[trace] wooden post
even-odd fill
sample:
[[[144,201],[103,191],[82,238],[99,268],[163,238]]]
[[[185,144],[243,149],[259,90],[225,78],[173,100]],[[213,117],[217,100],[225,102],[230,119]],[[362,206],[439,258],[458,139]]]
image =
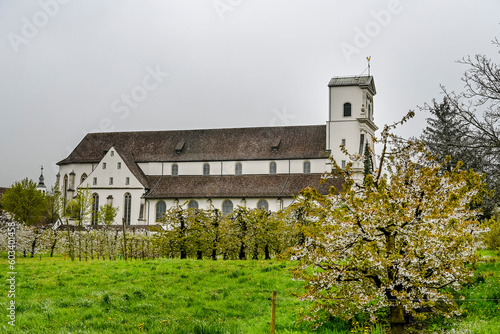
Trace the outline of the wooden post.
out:
[[[123,254],[124,260],[127,260],[126,238],[125,231],[126,231],[125,224],[125,218],[122,218],[123,237]]]
[[[278,292],[274,291],[272,293],[272,298],[269,299],[272,301],[271,320],[271,328],[270,332],[271,334],[275,334],[275,327],[276,309],[276,299],[277,293]]]

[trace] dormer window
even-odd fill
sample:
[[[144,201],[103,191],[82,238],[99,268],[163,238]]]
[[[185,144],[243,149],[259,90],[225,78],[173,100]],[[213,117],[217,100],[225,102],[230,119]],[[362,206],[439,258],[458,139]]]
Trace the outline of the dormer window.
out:
[[[351,104],[349,103],[345,103],[343,109],[343,116],[346,117],[350,117],[351,115]]]
[[[178,166],[177,164],[173,164],[171,170],[172,176],[178,176]]]

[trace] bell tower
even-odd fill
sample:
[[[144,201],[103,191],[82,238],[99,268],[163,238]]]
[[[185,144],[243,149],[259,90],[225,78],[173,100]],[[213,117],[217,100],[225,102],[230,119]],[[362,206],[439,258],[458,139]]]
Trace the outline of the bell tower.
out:
[[[378,128],[374,122],[374,107],[373,98],[376,92],[373,76],[357,76],[355,77],[336,77],[331,79],[328,85],[329,89],[329,116],[326,127],[327,131],[327,141],[326,145],[328,150],[339,166],[344,167],[350,160],[349,156],[345,155],[341,150],[339,146],[344,145],[350,155],[359,154],[361,157],[364,153],[364,148],[367,143],[373,151],[373,140],[375,132]],[[363,158],[353,164],[353,171],[363,171]]]

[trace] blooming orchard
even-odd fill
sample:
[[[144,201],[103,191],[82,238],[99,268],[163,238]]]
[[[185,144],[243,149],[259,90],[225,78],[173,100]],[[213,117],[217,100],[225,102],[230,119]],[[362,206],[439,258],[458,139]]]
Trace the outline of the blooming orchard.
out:
[[[307,281],[307,291],[301,299],[314,301],[311,312],[306,318],[313,320],[321,320],[322,315],[331,315],[350,319],[356,314],[368,313],[374,321],[382,308],[389,311],[389,320],[393,333],[403,333],[410,320],[423,320],[430,314],[440,314],[448,317],[459,313],[451,292],[470,280],[473,274],[470,264],[475,261],[478,242],[477,206],[485,193],[483,178],[472,171],[461,171],[458,167],[448,173],[445,168],[445,163],[436,163],[423,144],[417,141],[404,141],[390,134],[391,126],[387,126],[382,133],[383,148],[379,167],[361,183],[354,180],[350,168],[342,170],[335,164],[334,174],[341,174],[345,179],[344,190],[338,194],[323,197],[313,189],[303,191],[300,206],[308,208],[303,218],[308,221],[304,243],[295,248],[295,257],[301,261],[294,273],[295,277]]]

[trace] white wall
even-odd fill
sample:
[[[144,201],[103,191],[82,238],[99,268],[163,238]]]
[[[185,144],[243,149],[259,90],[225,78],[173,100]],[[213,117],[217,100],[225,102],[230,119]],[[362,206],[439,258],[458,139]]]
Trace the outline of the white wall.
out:
[[[242,164],[242,175],[269,174],[270,168],[270,163],[273,161],[276,163],[278,174],[298,173],[303,173],[303,165],[305,161],[309,161],[311,165],[311,173],[324,173],[327,169],[328,159],[308,159],[286,160],[264,160],[244,161],[218,161],[196,162],[163,162],[141,163],[138,165],[146,175],[163,175],[171,175],[172,167],[174,163],[178,165],[178,171],[179,175],[203,175],[203,167],[204,163],[209,163],[210,167],[210,175],[235,175],[235,166],[237,162]]]

